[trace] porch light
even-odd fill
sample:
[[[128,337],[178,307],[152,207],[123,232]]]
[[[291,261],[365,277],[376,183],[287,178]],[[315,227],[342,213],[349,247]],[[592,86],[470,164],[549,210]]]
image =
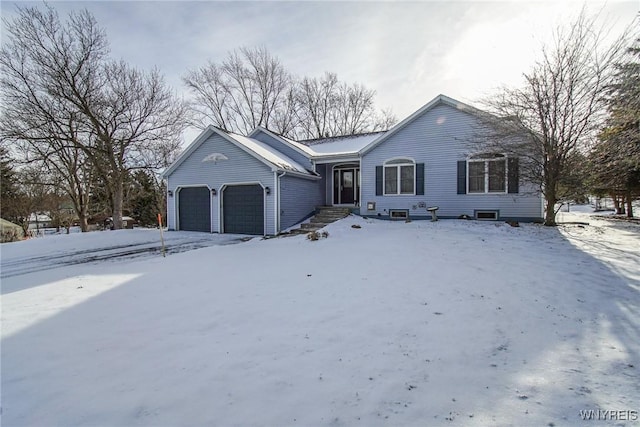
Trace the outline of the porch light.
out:
[[[212,196],[216,196],[217,194],[217,190],[214,188],[211,189],[211,194]]]
[[[265,189],[264,189],[266,194],[269,195],[271,192],[270,187],[265,187]]]
[[[173,192],[172,190],[168,190],[168,193],[167,193],[169,197],[173,197]]]

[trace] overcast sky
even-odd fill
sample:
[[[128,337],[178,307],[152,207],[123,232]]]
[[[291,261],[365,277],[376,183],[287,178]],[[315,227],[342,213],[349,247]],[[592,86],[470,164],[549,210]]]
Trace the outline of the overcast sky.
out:
[[[582,2],[543,1],[533,2],[430,1],[416,2],[230,2],[208,1],[193,2],[171,1],[127,2],[62,2],[52,1],[51,5],[65,15],[71,9],[88,8],[107,32],[113,55],[143,69],[157,66],[176,90],[182,92],[181,76],[211,59],[220,62],[228,51],[238,47],[263,45],[282,62],[287,69],[299,76],[319,76],[326,71],[335,72],[342,81],[359,82],[376,91],[378,107],[391,109],[401,120],[440,93],[472,104],[500,85],[518,85],[524,71],[528,70],[539,52],[541,43],[549,40],[554,27],[575,17],[583,6]],[[640,9],[640,1],[586,2],[587,10],[600,16],[617,34],[630,24]],[[2,17],[10,17],[15,10],[13,2],[1,1]],[[18,2],[22,5],[43,4]]]

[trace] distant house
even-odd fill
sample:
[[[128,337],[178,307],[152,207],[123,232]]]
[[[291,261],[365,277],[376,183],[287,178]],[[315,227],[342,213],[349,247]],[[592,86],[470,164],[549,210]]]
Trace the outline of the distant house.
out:
[[[133,229],[136,222],[134,218],[127,216],[122,216],[122,229]],[[109,217],[105,219],[104,224],[105,229],[113,229],[113,217]]]
[[[47,214],[41,212],[39,213],[34,213],[30,214],[28,220],[29,226],[29,230],[36,230],[46,228],[50,228],[52,225],[52,218]]]
[[[542,196],[536,187],[522,180],[519,174],[519,160],[500,153],[483,153],[469,152],[474,129],[479,124],[476,109],[441,94],[388,131],[306,141],[293,141],[258,126],[249,136],[238,135],[211,126],[202,132],[175,162],[163,174],[168,183],[167,216],[169,229],[262,235],[275,235],[314,214],[317,205],[347,206],[357,215],[387,219],[425,219],[431,217],[426,209],[437,206],[439,218],[457,218],[461,216],[486,220],[542,221]]]

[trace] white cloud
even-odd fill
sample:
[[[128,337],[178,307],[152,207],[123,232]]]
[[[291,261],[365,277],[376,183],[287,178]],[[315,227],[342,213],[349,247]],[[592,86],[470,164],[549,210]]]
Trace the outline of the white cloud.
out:
[[[181,91],[181,76],[188,70],[202,65],[209,59],[220,61],[228,51],[241,46],[264,45],[295,74],[319,76],[326,71],[336,72],[341,80],[361,83],[377,91],[379,106],[392,108],[401,119],[441,92],[470,103],[500,84],[516,84],[532,63],[541,41],[545,40],[554,25],[578,13],[583,4],[579,2],[263,2],[158,2],[50,2],[62,15],[73,9],[87,7],[107,30],[114,55],[144,69],[156,66],[165,74],[168,82]],[[630,22],[638,11],[637,1],[621,2],[587,2],[590,13],[601,11],[601,16],[616,25],[614,33]],[[10,16],[14,9],[3,2],[3,16]],[[23,5],[41,5],[41,3],[19,3]]]

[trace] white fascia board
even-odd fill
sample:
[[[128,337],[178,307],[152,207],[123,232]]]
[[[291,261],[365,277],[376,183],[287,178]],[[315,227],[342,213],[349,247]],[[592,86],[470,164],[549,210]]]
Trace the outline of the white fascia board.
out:
[[[289,175],[298,177],[311,180],[318,180],[322,179],[322,177],[318,175],[312,175],[299,172],[295,171],[282,169],[278,169],[278,172],[286,172],[286,175]]]
[[[350,155],[348,156],[320,156],[312,157],[312,160],[317,164],[324,164],[340,162],[361,162],[361,157],[357,155]]]

